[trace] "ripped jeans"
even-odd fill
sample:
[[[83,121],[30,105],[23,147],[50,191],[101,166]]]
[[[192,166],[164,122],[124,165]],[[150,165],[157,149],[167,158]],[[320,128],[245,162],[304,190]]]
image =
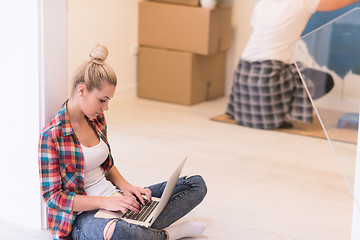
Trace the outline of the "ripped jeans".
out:
[[[201,176],[197,175],[188,178],[184,177],[179,178],[171,197],[166,206],[149,229],[138,225],[128,223],[120,219],[116,220],[116,225],[111,239],[122,240],[154,239],[167,239],[168,237],[166,233],[163,229],[167,227],[185,215],[198,205],[202,201],[206,194],[207,190],[206,184]],[[77,216],[72,228],[71,237],[75,240],[94,240],[103,239],[103,231],[105,226],[110,219],[96,218],[94,216],[97,210],[83,212]],[[152,196],[160,198],[166,186],[166,182],[164,182],[147,187],[152,191]]]

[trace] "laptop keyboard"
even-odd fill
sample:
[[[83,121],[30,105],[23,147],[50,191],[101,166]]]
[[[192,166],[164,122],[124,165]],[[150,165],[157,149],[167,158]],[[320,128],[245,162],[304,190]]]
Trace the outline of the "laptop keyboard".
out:
[[[144,222],[153,211],[155,208],[159,203],[158,201],[154,201],[154,200],[150,202],[146,199],[144,199],[145,203],[145,205],[141,206],[141,209],[139,213],[129,210],[123,215],[123,218]]]

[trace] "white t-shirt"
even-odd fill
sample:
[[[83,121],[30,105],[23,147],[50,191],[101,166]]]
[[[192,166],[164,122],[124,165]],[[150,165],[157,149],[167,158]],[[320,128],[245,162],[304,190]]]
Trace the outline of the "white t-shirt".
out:
[[[109,150],[107,146],[104,141],[100,139],[99,143],[95,146],[88,148],[81,145],[84,157],[84,183],[85,191],[88,196],[111,196],[117,191],[115,186],[111,182],[106,179],[105,174],[103,169],[100,165],[106,160],[109,154]]]
[[[289,47],[298,40],[312,14],[315,12],[319,4],[320,0],[260,0],[255,6],[251,20],[251,24],[253,28],[253,32],[243,53],[242,58],[249,61],[266,60],[278,60],[287,63],[291,63],[292,50]]]

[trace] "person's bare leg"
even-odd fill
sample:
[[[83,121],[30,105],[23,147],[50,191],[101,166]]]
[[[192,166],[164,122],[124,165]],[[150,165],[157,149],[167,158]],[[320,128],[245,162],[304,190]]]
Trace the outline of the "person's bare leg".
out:
[[[105,226],[103,232],[103,236],[104,240],[110,240],[113,234],[116,224],[117,219],[111,219]]]

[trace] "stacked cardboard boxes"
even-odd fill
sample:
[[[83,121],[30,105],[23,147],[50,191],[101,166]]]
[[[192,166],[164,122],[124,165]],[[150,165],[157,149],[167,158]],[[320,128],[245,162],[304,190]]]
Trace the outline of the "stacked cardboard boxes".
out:
[[[231,33],[231,7],[220,7],[213,9],[207,9],[196,6],[199,0],[157,0],[139,2],[139,45],[140,43],[138,66],[138,96],[146,98],[181,104],[190,105],[224,95],[225,73],[225,51],[230,47]],[[181,1],[190,5],[180,5]],[[173,4],[168,2],[178,3]]]

